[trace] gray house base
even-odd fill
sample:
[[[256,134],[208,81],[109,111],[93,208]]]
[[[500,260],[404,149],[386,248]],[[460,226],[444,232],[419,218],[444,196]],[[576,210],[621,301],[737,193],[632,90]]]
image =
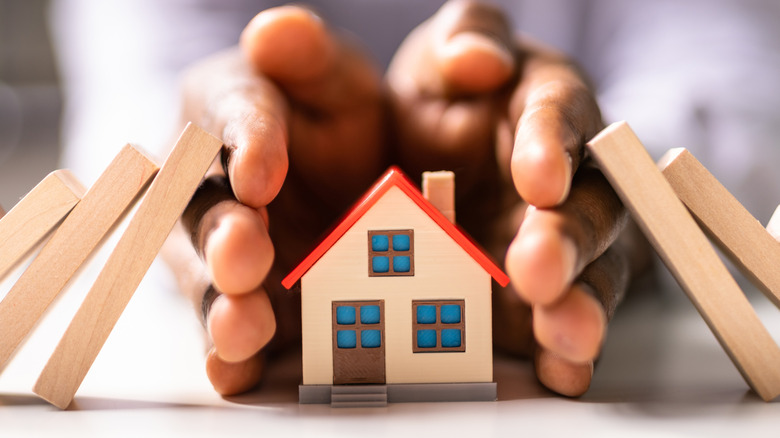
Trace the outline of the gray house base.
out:
[[[450,383],[416,384],[364,385],[299,385],[299,404],[329,404],[333,407],[383,407],[389,402],[440,402],[463,401],[495,401],[497,397],[496,383],[492,382],[484,383]]]

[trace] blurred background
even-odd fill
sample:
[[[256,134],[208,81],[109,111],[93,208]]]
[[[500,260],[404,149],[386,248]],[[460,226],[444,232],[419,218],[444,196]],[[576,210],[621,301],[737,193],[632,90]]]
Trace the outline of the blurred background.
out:
[[[50,171],[56,168],[59,156],[58,145],[59,119],[61,108],[61,98],[53,53],[46,20],[48,0],[0,0],[0,205],[8,210],[27,192]]]
[[[688,147],[761,222],[765,224],[780,199],[777,166],[780,160],[780,2],[773,0],[551,0],[493,0],[506,8],[518,29],[573,56],[592,77],[606,122],[627,119],[655,158],[671,147]],[[258,10],[286,2],[282,0],[112,0],[0,0],[0,204],[7,210],[48,172],[62,165],[72,169],[88,187],[123,144],[130,141],[154,153],[170,144],[178,122],[177,76],[185,65],[237,42],[239,32]],[[437,9],[444,0],[308,0],[329,23],[353,33],[365,41],[381,67],[386,65],[396,47],[410,30]]]

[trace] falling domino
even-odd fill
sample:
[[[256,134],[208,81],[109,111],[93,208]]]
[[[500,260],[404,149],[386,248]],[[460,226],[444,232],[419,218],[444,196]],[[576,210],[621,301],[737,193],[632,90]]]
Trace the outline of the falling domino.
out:
[[[773,237],[703,165],[688,151],[683,148],[676,148],[667,152],[658,164],[677,196],[686,206],[708,235],[737,266],[776,306],[780,307],[780,245]]]
[[[157,171],[156,164],[136,149],[129,145],[122,149],[92,187],[68,215],[0,304],[0,371],[4,368],[13,353],[54,299],[93,250],[99,243]]]
[[[773,236],[776,241],[780,242],[780,206],[778,206],[770,220],[767,226],[767,231]]]
[[[762,399],[769,401],[780,395],[780,350],[721,261],[706,238],[633,132],[624,121],[609,126],[588,143],[588,148],[615,189],[666,265],[676,278],[747,382]]]
[[[44,237],[52,231],[74,207],[84,194],[85,190],[82,184],[67,170],[57,170],[48,175],[11,209],[5,217],[1,208],[0,209],[0,272],[0,280],[31,250],[42,241]]]
[[[34,388],[34,392],[57,407],[64,409],[70,404],[77,390],[117,321],[168,235],[196,189],[206,171],[221,148],[222,142],[194,125],[188,125],[142,201],[138,209],[45,367]]]

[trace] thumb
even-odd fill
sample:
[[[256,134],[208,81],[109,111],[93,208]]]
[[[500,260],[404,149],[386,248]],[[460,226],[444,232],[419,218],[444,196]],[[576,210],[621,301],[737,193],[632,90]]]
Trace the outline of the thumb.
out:
[[[512,40],[512,30],[505,14],[495,6],[479,2],[464,0],[447,2],[434,16],[431,23],[431,38],[433,59],[446,88],[451,92],[469,94],[492,92],[504,85],[514,75],[516,63]]]

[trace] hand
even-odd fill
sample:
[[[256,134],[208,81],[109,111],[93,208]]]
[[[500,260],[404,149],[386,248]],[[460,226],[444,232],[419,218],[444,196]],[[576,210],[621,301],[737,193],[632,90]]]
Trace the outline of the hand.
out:
[[[538,379],[552,391],[571,396],[583,394],[590,384],[594,359],[598,356],[609,320],[628,283],[629,264],[621,245],[612,245],[627,222],[627,215],[615,193],[585,155],[583,145],[604,126],[592,92],[578,70],[562,54],[515,37],[502,11],[473,1],[451,1],[410,34],[399,49],[389,69],[388,78],[402,166],[413,176],[422,170],[442,168],[456,170],[458,222],[499,259],[504,257],[512,287],[494,291],[494,343],[507,351],[534,355]]]
[[[199,307],[202,301],[206,323],[213,346],[207,357],[207,375],[218,392],[225,395],[243,392],[258,383],[262,370],[262,354],[274,343],[283,344],[290,339],[300,340],[300,301],[291,293],[281,290],[280,281],[319,237],[385,168],[385,118],[379,73],[352,44],[332,34],[320,19],[303,8],[287,6],[267,10],[257,15],[242,33],[240,48],[217,55],[191,68],[183,82],[183,119],[194,121],[222,138],[226,145],[221,166],[213,166],[209,176],[188,207],[182,221],[205,265],[208,275],[204,277],[199,259],[169,253],[183,288]],[[186,249],[179,235],[179,244],[168,247]]]

